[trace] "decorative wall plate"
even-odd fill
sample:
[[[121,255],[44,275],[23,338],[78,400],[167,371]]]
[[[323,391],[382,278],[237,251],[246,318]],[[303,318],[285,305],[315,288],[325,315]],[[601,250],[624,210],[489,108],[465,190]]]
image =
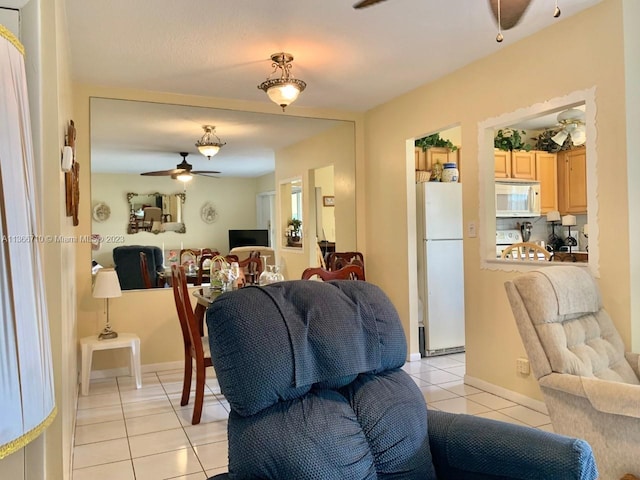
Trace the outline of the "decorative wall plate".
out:
[[[93,211],[93,218],[98,222],[103,222],[109,219],[111,212],[109,206],[102,202],[95,205]]]
[[[210,224],[215,222],[218,218],[218,214],[214,206],[210,202],[206,202],[201,209],[201,219],[206,223]]]

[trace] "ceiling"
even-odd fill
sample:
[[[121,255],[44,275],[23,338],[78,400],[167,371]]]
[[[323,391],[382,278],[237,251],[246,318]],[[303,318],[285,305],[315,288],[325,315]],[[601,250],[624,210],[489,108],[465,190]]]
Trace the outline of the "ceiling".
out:
[[[294,55],[292,74],[308,83],[307,88],[292,107],[331,108],[362,112],[445,75],[469,63],[498,51],[523,38],[596,4],[602,0],[558,0],[562,11],[561,19],[552,18],[555,0],[533,0],[519,25],[503,33],[506,39],[500,45],[495,41],[496,25],[486,0],[390,0],[362,10],[352,9],[353,0],[293,1],[211,0],[112,0],[108,1],[66,0],[73,81],[82,83],[262,102],[271,105],[275,116],[285,117],[257,86],[272,72],[270,54],[284,50]],[[169,168],[179,162],[178,151],[197,152],[193,145],[202,133],[201,124],[210,123],[218,126],[217,133],[228,145],[212,160],[222,161],[227,151],[240,150],[245,143],[254,144],[245,153],[244,158],[260,159],[254,136],[233,138],[217,119],[194,115],[192,127],[181,145],[160,141],[167,131],[147,132],[150,151],[173,153],[177,159]],[[114,152],[123,150],[127,140],[114,137],[108,139]],[[259,171],[264,170],[247,159],[246,165]],[[92,137],[92,142],[107,144],[107,140]]]

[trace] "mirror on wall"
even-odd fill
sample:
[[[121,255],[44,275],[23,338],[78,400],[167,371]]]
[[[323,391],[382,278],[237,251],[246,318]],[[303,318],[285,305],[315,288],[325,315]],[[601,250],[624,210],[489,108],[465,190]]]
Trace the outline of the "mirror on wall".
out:
[[[294,248],[302,248],[303,244],[303,205],[302,182],[302,178],[296,178],[281,183],[280,187],[281,199],[281,218],[286,220],[283,230],[283,246]]]
[[[141,194],[129,192],[127,197],[129,212],[129,221],[127,227],[127,233],[131,234],[145,231],[153,233],[162,233],[170,231],[178,233],[186,233],[186,228],[183,218],[183,207],[186,197],[186,193],[168,194],[155,193],[145,194]]]
[[[355,128],[353,122],[171,104],[167,103],[92,97],[90,102],[91,182],[91,204],[102,203],[109,205],[112,214],[107,221],[92,223],[92,232],[105,237],[126,233],[121,244],[104,243],[92,253],[92,259],[104,266],[113,266],[112,249],[120,245],[152,245],[160,247],[166,252],[175,249],[208,247],[227,253],[229,246],[228,234],[230,230],[264,228],[258,225],[260,215],[270,216],[269,212],[257,213],[258,196],[267,192],[277,192],[281,178],[293,178],[301,171],[300,163],[310,162],[310,167],[326,163],[328,158],[335,164],[336,188],[336,242],[347,250],[355,248],[356,230],[355,185]],[[132,210],[137,223],[143,205],[162,207],[163,236],[144,228],[129,232]],[[190,182],[184,184],[169,176],[142,176],[141,173],[176,169],[182,160],[179,152],[189,152],[186,160],[194,171],[218,171],[214,176],[194,175]],[[217,154],[209,159],[199,153],[194,144],[203,136],[202,125],[214,125],[221,141],[226,143]],[[174,202],[179,211],[165,208],[168,200],[177,194],[171,192],[186,192],[189,201],[182,203]],[[276,249],[283,247],[282,225],[274,227]],[[209,223],[203,219],[202,212],[205,207],[216,212]],[[309,201],[298,192],[301,204]],[[276,209],[280,206],[273,202],[270,208]],[[135,193],[136,197],[126,198],[129,193]]]

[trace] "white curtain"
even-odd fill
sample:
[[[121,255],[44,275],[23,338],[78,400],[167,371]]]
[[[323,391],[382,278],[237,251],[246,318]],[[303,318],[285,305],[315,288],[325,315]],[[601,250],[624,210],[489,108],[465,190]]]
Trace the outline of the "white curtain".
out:
[[[32,146],[27,89],[24,64],[24,49],[17,39],[0,24],[0,297],[0,459],[21,448],[40,434],[52,421],[56,412],[54,394],[50,339],[44,289],[41,244],[48,239],[42,235],[37,207],[39,203],[34,176],[35,169]]]

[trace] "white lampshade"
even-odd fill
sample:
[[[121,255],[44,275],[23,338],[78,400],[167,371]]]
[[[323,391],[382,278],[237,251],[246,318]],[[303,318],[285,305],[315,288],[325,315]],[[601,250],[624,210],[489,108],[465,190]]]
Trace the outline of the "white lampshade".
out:
[[[546,218],[548,222],[557,222],[561,220],[559,211],[551,211],[547,213]]]
[[[122,294],[118,277],[116,271],[112,268],[104,268],[99,270],[96,276],[92,294],[94,298],[109,298],[120,297]]]
[[[562,217],[562,225],[565,226],[575,226],[576,224],[576,217],[572,215],[567,215]]]
[[[180,181],[185,183],[190,181],[193,179],[193,175],[192,174],[188,172],[183,172],[185,173],[178,174],[175,178]]]
[[[159,221],[153,221],[152,228],[152,232],[159,232],[163,230],[162,227],[162,223]]]
[[[588,236],[588,224],[584,224],[583,227],[583,234],[586,236]]]
[[[287,83],[278,85],[268,88],[267,93],[268,97],[275,103],[280,106],[285,107],[294,102],[298,97],[300,93],[300,89],[294,84],[290,83]]]

